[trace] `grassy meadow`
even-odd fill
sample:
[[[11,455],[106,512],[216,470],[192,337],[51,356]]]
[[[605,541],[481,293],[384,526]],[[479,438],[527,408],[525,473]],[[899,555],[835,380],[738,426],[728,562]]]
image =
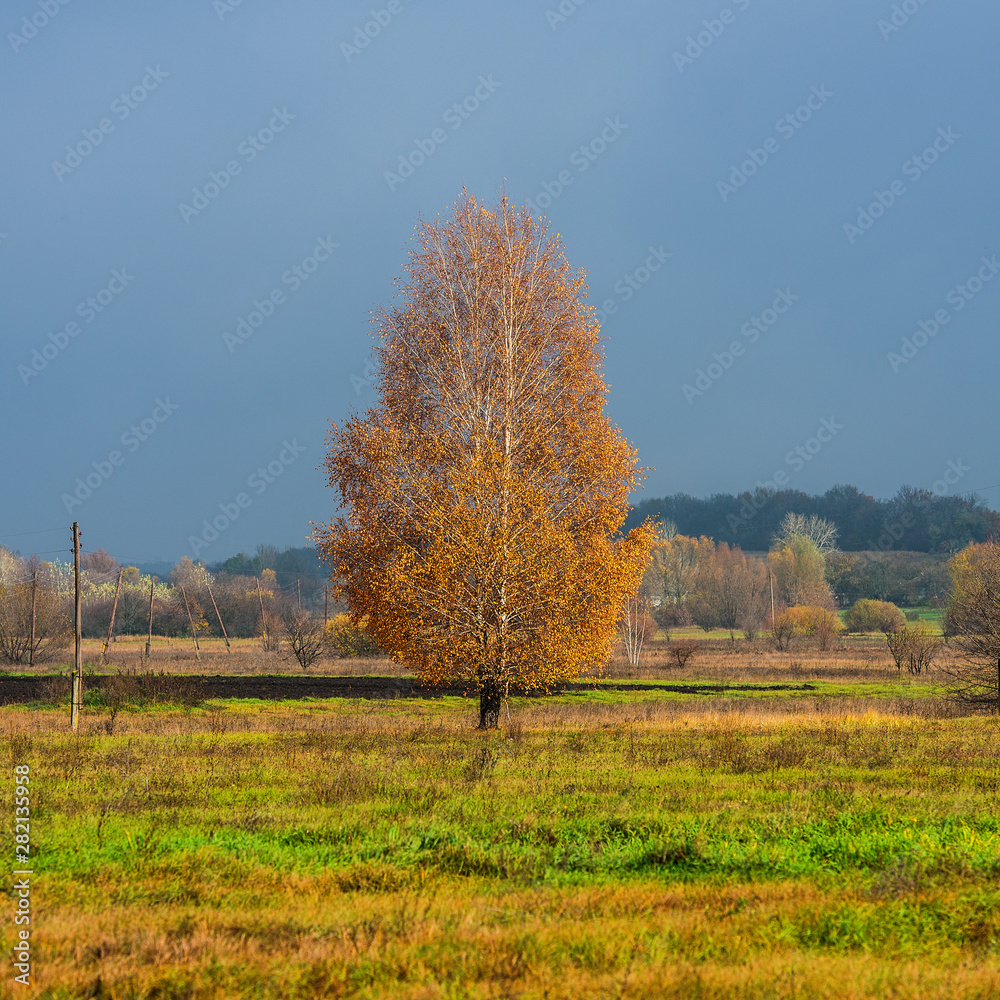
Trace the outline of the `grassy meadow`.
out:
[[[1000,731],[996,717],[966,716],[948,699],[940,675],[898,676],[879,639],[850,637],[826,652],[802,648],[779,654],[718,638],[682,669],[660,642],[634,667],[614,660],[606,676],[547,698],[515,698],[499,732],[476,733],[477,701],[460,697],[136,702],[112,712],[93,696],[74,735],[55,684],[50,701],[3,708],[0,718],[3,766],[30,763],[32,792],[33,983],[26,989],[5,974],[2,997],[212,1000],[219,998],[690,998],[986,998],[1000,995]],[[208,643],[199,662],[176,641],[155,643],[152,667],[178,673],[300,673],[299,667],[243,643],[231,654]],[[398,669],[386,661],[324,662],[309,673],[392,675]],[[119,643],[104,671],[138,667],[143,643]],[[0,946],[9,956],[16,932],[9,918],[0,929]],[[3,850],[13,858],[13,821],[3,823]],[[12,782],[4,781],[4,810],[12,818]]]

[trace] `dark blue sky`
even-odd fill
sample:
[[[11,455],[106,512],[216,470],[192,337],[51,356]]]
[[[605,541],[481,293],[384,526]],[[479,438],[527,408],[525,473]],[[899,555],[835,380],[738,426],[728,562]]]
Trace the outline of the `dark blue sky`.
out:
[[[781,474],[791,488],[817,493],[844,481],[883,497],[905,484],[960,492],[1000,483],[991,430],[997,424],[998,206],[998,6],[994,3],[750,0],[660,3],[547,0],[467,5],[409,0],[339,3],[187,0],[161,5],[15,0],[0,14],[0,83],[4,97],[0,241],[3,470],[0,541],[25,552],[56,547],[63,536],[11,537],[80,520],[86,549],[103,546],[127,562],[193,555],[212,562],[259,543],[298,544],[336,505],[319,471],[327,423],[377,399],[365,380],[371,308],[389,302],[417,218],[447,213],[462,189],[492,200],[502,185],[517,204],[532,199],[562,236],[570,262],[587,270],[592,303],[603,310],[610,413],[651,468],[643,496],[742,490]]]

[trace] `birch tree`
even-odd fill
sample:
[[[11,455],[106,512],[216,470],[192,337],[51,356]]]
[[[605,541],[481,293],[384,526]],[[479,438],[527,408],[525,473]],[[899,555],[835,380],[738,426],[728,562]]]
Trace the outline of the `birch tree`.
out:
[[[598,323],[585,300],[584,274],[570,268],[558,236],[503,197],[492,211],[464,193],[447,221],[419,223],[396,305],[375,314],[378,403],[365,414],[331,426],[325,468],[342,504],[340,517],[315,529],[314,540],[332,566],[331,580],[353,616],[382,648],[430,682],[465,681],[479,690],[479,727],[494,728],[512,686],[546,688],[605,663],[626,598],[635,594],[648,560],[654,532],[649,522],[620,537],[629,494],[641,476],[634,451],[604,413],[606,397]]]

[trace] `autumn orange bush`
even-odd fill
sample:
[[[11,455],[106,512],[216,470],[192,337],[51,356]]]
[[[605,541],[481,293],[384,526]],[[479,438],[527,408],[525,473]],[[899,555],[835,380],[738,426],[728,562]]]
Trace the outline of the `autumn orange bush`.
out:
[[[797,636],[816,639],[821,650],[827,650],[835,637],[844,631],[844,627],[836,613],[823,607],[808,605],[798,605],[787,609],[773,616],[770,623],[771,633],[776,645],[780,649],[787,649],[793,639]]]

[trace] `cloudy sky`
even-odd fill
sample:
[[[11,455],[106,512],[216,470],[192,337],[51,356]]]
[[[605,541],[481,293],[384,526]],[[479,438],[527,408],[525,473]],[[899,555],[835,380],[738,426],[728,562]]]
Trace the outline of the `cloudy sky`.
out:
[[[65,547],[69,532],[23,535],[80,522],[87,550],[102,546],[129,562],[194,555],[211,563],[262,542],[297,546],[336,506],[320,472],[327,423],[377,400],[368,378],[371,308],[388,303],[417,219],[447,213],[463,188],[490,201],[500,189],[548,217],[604,317],[609,410],[649,468],[643,495],[732,493],[769,481],[815,494],[844,481],[883,497],[905,484],[966,492],[1000,483],[992,432],[1000,407],[995,387],[1000,299],[997,78],[1000,7],[986,0],[730,0],[509,2],[188,0],[159,4],[80,0],[11,0],[0,15],[0,86],[4,95],[0,211],[0,416],[3,420],[0,543],[31,553]],[[1000,489],[981,493],[995,507]]]

